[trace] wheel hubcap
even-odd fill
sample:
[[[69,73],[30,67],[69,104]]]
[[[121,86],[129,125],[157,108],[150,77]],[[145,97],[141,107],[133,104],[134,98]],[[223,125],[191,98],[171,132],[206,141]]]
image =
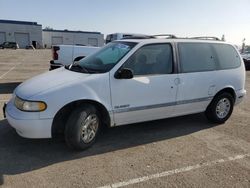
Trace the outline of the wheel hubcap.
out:
[[[228,114],[230,110],[231,106],[229,99],[225,98],[221,99],[217,104],[216,108],[216,112],[217,116],[221,119],[225,118]]]
[[[87,117],[82,124],[82,128],[81,137],[84,142],[84,143],[88,143],[92,141],[95,137],[99,126],[99,121],[98,117],[94,114],[91,114],[87,116]]]

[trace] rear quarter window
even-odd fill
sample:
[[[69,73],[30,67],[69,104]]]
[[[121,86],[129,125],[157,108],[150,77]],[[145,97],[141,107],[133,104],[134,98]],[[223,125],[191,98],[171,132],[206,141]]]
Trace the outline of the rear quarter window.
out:
[[[240,66],[241,62],[239,55],[236,51],[234,47],[228,44],[211,44],[213,48],[215,55],[214,55],[216,59],[218,65],[218,69],[229,69],[236,68]]]
[[[241,65],[241,61],[239,55],[233,46],[232,46],[228,44],[206,43],[179,43],[178,46],[181,72],[185,73],[194,72],[211,71],[216,70],[231,69],[239,67]]]

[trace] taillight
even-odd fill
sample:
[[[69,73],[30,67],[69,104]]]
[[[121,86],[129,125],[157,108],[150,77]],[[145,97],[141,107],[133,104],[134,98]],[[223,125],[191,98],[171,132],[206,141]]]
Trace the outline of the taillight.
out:
[[[58,55],[57,51],[61,49],[60,48],[59,46],[53,46],[52,49],[52,56],[53,60],[58,60]]]

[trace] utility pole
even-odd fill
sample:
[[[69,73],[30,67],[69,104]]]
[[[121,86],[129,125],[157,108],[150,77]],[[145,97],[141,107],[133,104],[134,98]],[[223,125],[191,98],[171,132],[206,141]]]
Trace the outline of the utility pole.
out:
[[[224,41],[225,41],[225,35],[223,33],[221,40]]]
[[[242,46],[241,53],[244,53],[245,49],[245,39],[246,41],[245,37],[242,41]]]

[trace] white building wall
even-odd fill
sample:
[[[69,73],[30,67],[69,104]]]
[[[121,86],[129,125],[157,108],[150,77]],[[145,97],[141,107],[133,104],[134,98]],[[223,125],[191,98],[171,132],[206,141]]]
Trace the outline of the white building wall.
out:
[[[89,38],[96,38],[98,42],[97,41],[97,46],[99,46],[100,47],[104,45],[104,35],[102,34],[93,33],[75,32],[65,31],[59,32],[61,31],[56,32],[55,30],[53,31],[44,31],[44,29],[42,33],[43,39],[43,46],[49,48],[51,48],[52,44],[52,38],[55,37],[62,37],[63,39],[63,44],[74,45],[78,44],[87,46],[89,45],[88,40],[89,42]]]
[[[41,46],[42,48],[42,26],[40,25],[30,25],[18,24],[0,23],[0,32],[4,32],[5,34],[5,40],[11,42],[16,42],[15,39],[15,33],[28,33],[29,35],[29,42],[31,46],[32,42],[32,41],[36,41],[38,45],[38,47]]]

